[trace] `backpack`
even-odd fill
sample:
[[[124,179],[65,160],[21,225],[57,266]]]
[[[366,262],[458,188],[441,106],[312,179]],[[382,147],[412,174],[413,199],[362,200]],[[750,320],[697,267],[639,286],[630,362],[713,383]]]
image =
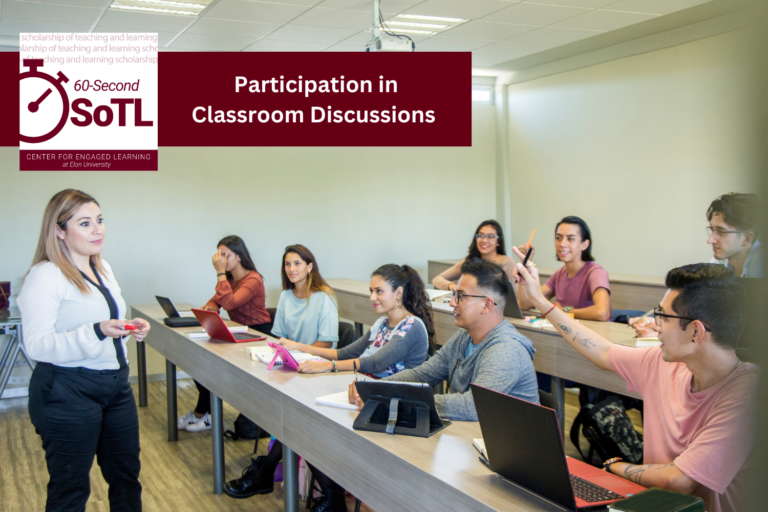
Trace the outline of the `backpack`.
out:
[[[611,396],[596,404],[587,404],[583,406],[574,421],[570,433],[570,439],[586,462],[591,464],[596,452],[601,462],[614,457],[621,457],[624,462],[635,464],[643,463],[643,442],[642,435],[635,430],[620,398],[615,396]],[[579,439],[579,427],[590,444],[589,455],[585,456],[581,449]]]
[[[262,429],[256,424],[242,414],[239,414],[234,423],[234,432],[228,429],[224,434],[225,437],[230,438],[235,441],[239,439],[254,440],[258,440],[262,434]]]

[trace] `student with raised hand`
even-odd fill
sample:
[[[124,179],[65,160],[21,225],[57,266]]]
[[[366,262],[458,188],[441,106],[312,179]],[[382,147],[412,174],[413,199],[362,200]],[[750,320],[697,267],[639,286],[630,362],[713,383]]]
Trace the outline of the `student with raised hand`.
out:
[[[461,275],[461,267],[465,261],[475,258],[481,258],[495,263],[503,267],[510,281],[514,274],[515,263],[513,259],[506,255],[504,235],[501,225],[496,220],[486,220],[479,225],[469,246],[468,254],[466,258],[437,276],[431,282],[436,289],[451,291],[456,287],[456,282]]]
[[[435,334],[431,306],[424,284],[416,271],[407,265],[386,264],[373,271],[370,284],[370,299],[376,312],[382,315],[363,336],[348,346],[338,350],[306,345],[288,340],[278,342],[290,350],[297,350],[329,359],[329,363],[309,361],[300,364],[299,373],[314,373],[357,370],[361,372],[382,378],[406,369],[413,368],[423,363],[427,356],[430,342],[434,343]]]
[[[426,359],[430,342],[434,343],[435,334],[431,306],[424,284],[416,271],[407,265],[386,264],[373,271],[370,284],[370,299],[376,312],[382,315],[366,334],[350,345],[339,350],[319,348],[288,341],[281,342],[288,350],[298,350],[330,359],[334,362],[306,362],[300,365],[299,373],[311,373],[358,370],[376,377],[385,377],[420,366]],[[312,465],[308,464],[322,490],[323,495],[312,509],[316,512],[346,512],[345,490]]]
[[[226,310],[230,319],[260,332],[270,335],[272,326],[265,302],[265,289],[263,279],[256,267],[244,242],[239,236],[231,235],[220,240],[217,245],[217,251],[212,257],[212,263],[217,275],[216,293],[201,309],[219,313],[221,307]],[[178,429],[196,432],[211,429],[210,406],[210,391],[195,380],[195,384],[199,392],[198,401],[194,410],[178,418]]]
[[[520,333],[504,318],[504,307],[511,288],[511,284],[505,271],[501,266],[484,259],[468,259],[461,267],[461,276],[454,290],[450,304],[454,309],[455,324],[460,328],[438,352],[419,367],[397,373],[384,379],[389,381],[420,382],[433,386],[448,381],[449,394],[435,395],[435,403],[440,416],[448,419],[464,421],[477,421],[477,415],[470,387],[472,383],[538,404],[539,400],[537,382],[533,362],[535,350],[531,341]],[[357,394],[351,389],[359,409],[362,405]]]
[[[644,401],[644,464],[637,465],[611,459],[604,464],[608,471],[647,487],[659,487],[702,497],[709,512],[725,512],[744,510],[738,505],[750,476],[745,470],[752,445],[750,413],[760,371],[756,366],[739,360],[736,350],[744,325],[744,289],[738,278],[722,265],[699,263],[672,269],[666,276],[667,292],[655,312],[655,330],[663,344],[659,347],[637,348],[614,344],[571,318],[550,304],[539,288],[537,269],[518,266],[520,276],[532,302],[575,349],[601,369],[615,372],[627,381],[627,389],[638,393]]]
[[[579,319],[605,321],[611,321],[610,288],[609,277],[604,268],[595,262],[591,253],[592,245],[590,229],[584,220],[575,216],[564,217],[556,226],[555,239],[556,258],[565,264],[552,275],[545,285],[540,287],[541,293],[549,299],[556,297],[556,307],[572,314]],[[529,309],[533,306],[525,287],[519,287],[517,295],[521,309]],[[516,247],[512,249],[522,262],[525,255]],[[518,281],[515,270],[514,282]]]
[[[286,344],[290,342],[327,349],[333,349],[338,341],[338,309],[334,292],[320,274],[317,262],[311,251],[303,245],[296,244],[286,247],[283,257],[282,280],[283,288],[278,305],[272,332],[274,337],[280,337],[279,342]],[[224,484],[224,493],[231,497],[240,499],[259,494],[268,494],[274,490],[274,477],[275,471],[283,456],[283,444],[276,439],[267,456],[262,456],[252,460],[252,464],[244,469],[241,477]]]
[[[37,248],[32,265],[24,280],[18,301],[22,316],[25,346],[30,357],[38,362],[31,377],[29,389],[29,414],[36,431],[41,436],[49,476],[46,511],[84,511],[90,494],[90,474],[95,455],[109,489],[108,495],[110,511],[141,511],[139,420],[133,392],[128,379],[129,369],[126,357],[126,339],[132,334],[138,343],[143,341],[150,329],[149,323],[141,318],[125,321],[126,305],[110,265],[101,258],[106,229],[99,204],[92,196],[78,190],[66,189],[53,196],[46,207]],[[127,324],[135,325],[135,330],[126,329]]]

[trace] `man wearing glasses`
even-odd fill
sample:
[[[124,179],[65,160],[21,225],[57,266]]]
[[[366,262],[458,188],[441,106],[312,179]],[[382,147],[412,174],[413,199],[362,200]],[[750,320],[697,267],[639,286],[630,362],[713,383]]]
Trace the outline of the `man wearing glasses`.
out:
[[[433,386],[444,381],[448,382],[449,393],[435,395],[435,403],[440,416],[448,419],[466,421],[478,421],[477,415],[470,387],[472,383],[538,404],[538,387],[533,362],[535,350],[531,341],[516,330],[504,317],[504,308],[512,287],[507,275],[501,266],[487,260],[477,258],[466,260],[461,267],[461,276],[454,290],[450,305],[454,310],[455,324],[460,328],[439,351],[419,367],[403,371],[382,380],[426,383]]]
[[[736,350],[744,325],[744,287],[734,273],[719,264],[701,263],[672,269],[666,276],[667,293],[654,313],[656,324],[654,328],[662,342],[660,347],[638,348],[614,344],[553,307],[541,293],[536,269],[517,266],[529,296],[565,339],[581,354],[602,369],[615,372],[627,381],[627,389],[638,393],[644,401],[644,465],[628,464],[618,459],[610,459],[604,463],[605,470],[647,487],[659,487],[703,497],[708,512],[727,512],[744,510],[739,501],[745,493],[744,486],[751,477],[747,473],[747,461],[752,445],[749,411],[753,409],[752,399],[758,383],[758,368],[753,364],[739,361]]]
[[[763,261],[764,255],[762,246],[757,239],[756,225],[760,202],[756,194],[729,193],[719,197],[712,202],[707,211],[707,218],[711,224],[707,228],[708,236],[707,243],[713,246],[714,259],[710,262],[723,264],[738,276],[746,278],[764,278]]]

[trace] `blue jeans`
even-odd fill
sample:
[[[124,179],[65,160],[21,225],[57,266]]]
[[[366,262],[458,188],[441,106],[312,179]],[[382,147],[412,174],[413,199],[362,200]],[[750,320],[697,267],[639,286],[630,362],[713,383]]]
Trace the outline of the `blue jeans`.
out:
[[[103,476],[109,487],[108,495],[111,512],[129,512],[141,511],[139,423],[134,395],[127,379],[128,367],[118,370],[93,370],[85,368],[66,368],[46,363],[38,363],[30,380],[29,395],[29,413],[36,432],[41,436],[49,475],[47,494],[46,512],[61,511],[84,511],[90,494],[90,471],[95,455]]]

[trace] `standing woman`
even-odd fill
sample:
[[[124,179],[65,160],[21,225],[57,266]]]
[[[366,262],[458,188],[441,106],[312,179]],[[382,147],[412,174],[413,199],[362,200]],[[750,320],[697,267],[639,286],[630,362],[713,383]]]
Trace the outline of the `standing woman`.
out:
[[[511,281],[515,273],[515,264],[514,259],[506,255],[504,235],[501,225],[496,220],[486,220],[479,225],[470,244],[467,257],[434,278],[432,283],[435,288],[443,290],[453,291],[461,274],[461,266],[467,259],[480,258],[486,259],[502,266]]]
[[[286,344],[290,341],[321,348],[334,348],[338,340],[338,310],[334,292],[321,275],[314,256],[308,248],[299,244],[286,247],[283,258],[282,282],[284,287],[279,300],[272,331],[274,337],[280,337],[279,343]],[[233,498],[247,498],[257,494],[268,494],[274,490],[274,473],[283,455],[283,444],[276,439],[267,456],[252,459],[252,464],[244,469],[242,477],[228,482],[224,486],[224,493]]]
[[[219,240],[216,253],[212,256],[212,263],[217,275],[216,293],[201,309],[219,313],[220,308],[225,308],[230,319],[267,335],[271,335],[272,324],[265,303],[265,289],[262,276],[256,269],[244,241],[238,236],[231,235]],[[178,429],[193,432],[211,429],[210,406],[210,391],[195,380],[199,393],[196,409],[178,418]]]
[[[135,400],[128,378],[129,369],[125,354],[127,337],[132,334],[141,343],[151,327],[143,318],[129,321],[137,329],[125,330],[125,302],[110,266],[100,256],[106,231],[99,205],[93,197],[79,190],[66,189],[53,196],[46,208],[36,253],[17,301],[22,313],[26,348],[31,358],[38,361],[29,385],[29,413],[37,433],[41,436],[49,474],[46,511],[84,511],[90,492],[90,472],[95,454],[109,488],[110,511],[140,511],[141,505],[139,425]]]

